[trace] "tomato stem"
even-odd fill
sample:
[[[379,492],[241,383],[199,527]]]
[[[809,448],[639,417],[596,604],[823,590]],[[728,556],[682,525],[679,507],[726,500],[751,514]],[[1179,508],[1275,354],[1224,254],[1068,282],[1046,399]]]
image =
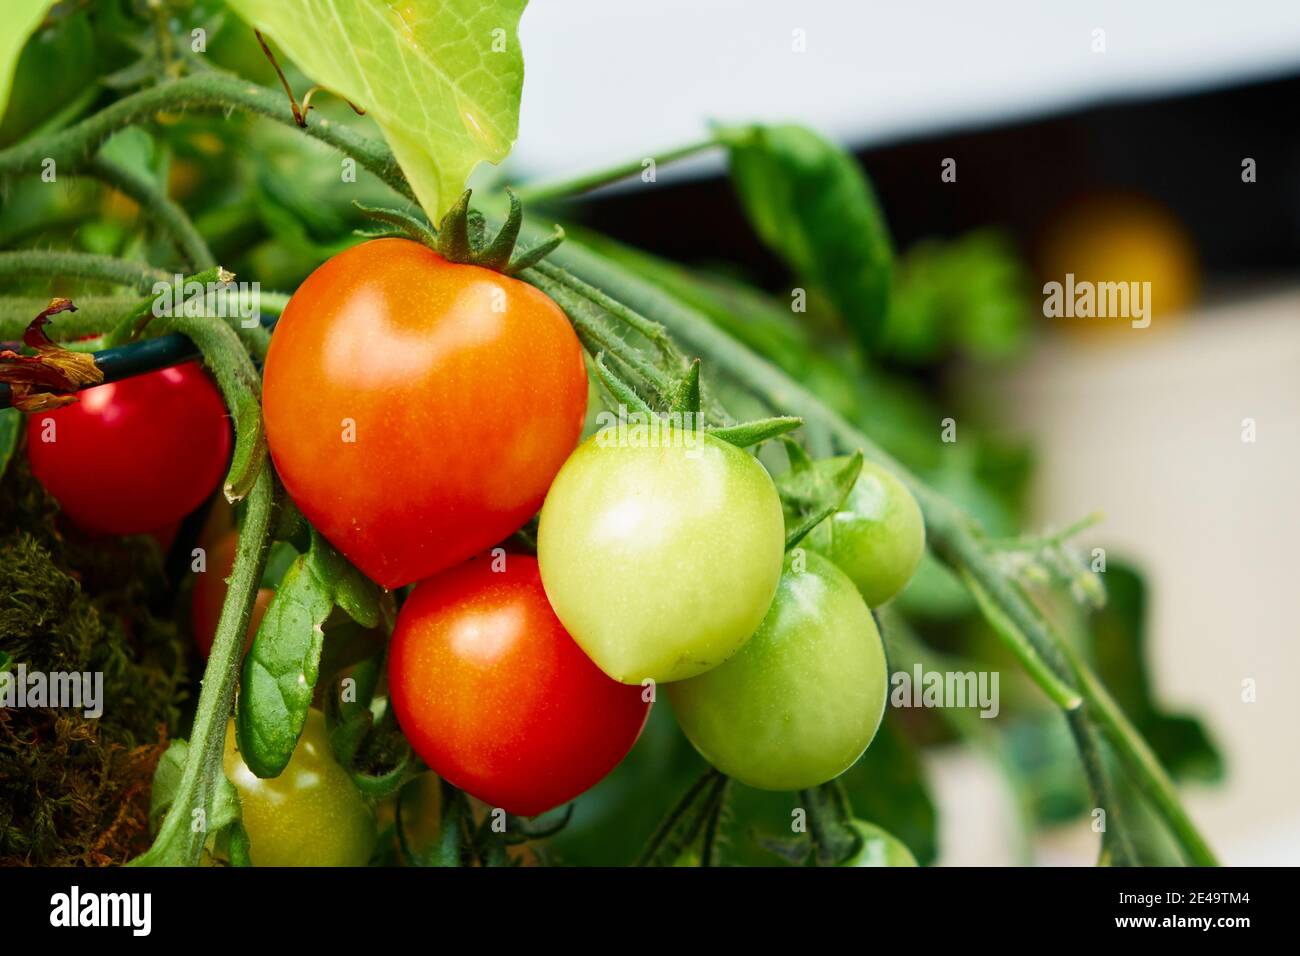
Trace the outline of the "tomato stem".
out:
[[[272,470],[268,467],[259,470],[244,514],[234,566],[204,676],[182,776],[172,804],[150,849],[131,864],[155,866],[199,865],[207,835],[206,822],[218,784],[224,773],[223,760],[226,730],[234,700],[236,681],[245,638],[270,544],[269,531],[272,525],[275,497]]]
[[[720,144],[715,135],[707,138],[649,156],[626,161],[610,167],[552,183],[524,184],[517,189],[520,197],[525,203],[541,204],[574,198],[589,191],[618,182],[625,179],[652,171],[648,182],[654,182],[658,167],[701,153]]]

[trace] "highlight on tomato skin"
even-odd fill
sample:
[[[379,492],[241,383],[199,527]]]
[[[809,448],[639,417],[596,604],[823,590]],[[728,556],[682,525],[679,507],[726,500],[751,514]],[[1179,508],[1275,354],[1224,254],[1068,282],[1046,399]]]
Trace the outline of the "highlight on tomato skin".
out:
[[[60,505],[69,520],[84,531],[116,535],[153,533],[181,519],[200,505],[219,486],[229,462],[232,442],[230,422],[224,401],[200,363],[193,361],[85,390],[73,404],[27,416],[27,451],[33,474]]]
[[[400,610],[390,649],[389,687],[398,722],[416,752],[436,774],[475,797],[518,816],[533,816],[562,805],[600,781],[629,752],[643,728],[651,706],[649,690],[616,682],[603,674],[581,650],[557,619],[542,588],[536,558],[513,555],[474,559],[417,585]]]
[[[565,315],[547,296],[523,282],[479,266],[450,263],[425,245],[404,239],[376,239],[355,246],[326,261],[297,288],[279,322],[265,362],[263,397],[268,446],[285,488],[309,521],[365,574],[388,589],[409,584],[446,569],[510,535],[536,513],[553,478],[580,439],[589,389],[582,348]]]

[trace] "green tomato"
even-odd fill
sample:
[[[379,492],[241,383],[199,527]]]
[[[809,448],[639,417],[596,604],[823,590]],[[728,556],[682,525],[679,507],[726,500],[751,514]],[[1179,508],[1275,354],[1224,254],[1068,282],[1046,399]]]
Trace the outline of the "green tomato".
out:
[[[249,838],[251,862],[256,866],[363,866],[369,861],[378,836],[373,810],[353,784],[346,771],[333,759],[323,713],[310,709],[304,732],[286,768],[277,778],[259,779],[244,763],[236,750],[234,721],[228,726],[224,759],[225,774],[239,792],[243,824]]]
[[[863,821],[853,820],[848,824],[861,839],[861,844],[857,851],[840,865],[846,867],[917,867],[918,864],[910,850],[899,840],[878,826]]]
[[[610,677],[627,684],[674,681],[701,674],[732,656],[756,630],[768,608],[780,577],[784,542],[783,514],[775,485],[763,466],[748,453],[706,434],[662,426],[656,439],[611,427],[599,432],[576,449],[556,477],[540,513],[538,556],[545,593],[561,622],[590,658]]]
[[[721,771],[750,786],[772,790],[793,790],[812,787],[833,779],[852,766],[870,744],[883,717],[889,684],[883,644],[870,612],[850,580],[830,562],[817,554],[796,549],[788,558],[773,605],[750,641],[730,661],[696,678],[665,688],[682,730],[705,759]]]
[[[900,592],[911,578],[924,552],[925,544],[925,525],[919,506],[904,484],[889,471],[867,461],[843,506],[809,541],[810,546],[824,553],[850,577],[870,608],[879,607]]]

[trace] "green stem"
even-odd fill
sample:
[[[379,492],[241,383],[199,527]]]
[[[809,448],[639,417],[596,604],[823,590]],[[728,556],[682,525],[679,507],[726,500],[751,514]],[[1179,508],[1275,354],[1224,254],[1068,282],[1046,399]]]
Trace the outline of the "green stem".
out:
[[[1031,535],[987,540],[987,547],[992,550],[1011,551],[1037,551],[1056,546],[1101,523],[1104,519],[1102,512],[1094,512],[1059,531],[1042,535]]]
[[[1178,840],[1189,862],[1198,866],[1218,866],[1218,861],[1179,801],[1176,788],[1154,753],[1101,682],[1073,649],[1067,646],[1066,651],[1082,688],[1089,698],[1090,711],[1102,727],[1115,750],[1127,766],[1132,768],[1137,785],[1146,799],[1152,804]]]
[[[726,786],[727,778],[711,766],[695,782],[666,816],[657,828],[638,859],[636,866],[672,865],[676,858],[693,840],[703,822],[703,816],[700,810],[700,800],[704,800],[707,806],[712,799],[714,791]]]
[[[94,159],[85,166],[84,172],[115,188],[135,201],[170,234],[178,249],[186,258],[188,266],[192,269],[202,269],[216,264],[215,257],[183,208],[171,199],[151,181],[133,171],[115,164],[101,156]]]
[[[975,599],[985,618],[1020,662],[1035,682],[1059,708],[1065,711],[1074,711],[1082,705],[1083,700],[1079,692],[1060,678],[1046,663],[1016,626],[1011,622],[967,568],[963,568],[960,573],[963,581]]]
[[[730,792],[730,778],[724,775],[712,795],[712,801],[707,811],[704,833],[700,854],[700,867],[714,867],[717,853],[718,839],[726,809],[727,800]]]
[[[274,480],[270,467],[261,468],[250,495],[240,531],[235,562],[204,676],[191,735],[188,756],[174,801],[151,848],[132,865],[166,866],[199,865],[207,832],[194,826],[194,810],[209,812],[223,766],[225,736],[234,698],[236,681],[246,635],[269,546],[269,535],[274,509]]]
[[[608,168],[552,183],[526,184],[515,189],[517,194],[524,203],[541,204],[557,200],[568,199],[642,173],[647,160],[653,160],[656,168],[699,153],[718,145],[718,139],[711,137],[647,157],[643,157],[627,161]]]
[[[266,442],[261,413],[260,396],[261,380],[249,354],[230,325],[199,316],[160,317],[152,324],[155,330],[161,332],[175,331],[186,335],[202,353],[206,365],[213,375],[233,418],[235,429],[235,447],[223,490],[228,500],[234,503],[248,495],[263,471],[269,470],[266,461]]]
[[[1105,810],[1106,835],[1112,838],[1108,842],[1103,836],[1103,851],[1109,842],[1113,847],[1112,864],[1118,866],[1138,866],[1138,860],[1129,837],[1108,769],[1103,758],[1099,736],[1087,710],[1071,710],[1065,715],[1076,744],[1096,806]]]
[[[17,144],[0,152],[0,176],[39,172],[47,158],[73,170],[87,161],[112,134],[132,124],[149,120],[160,111],[172,112],[183,109],[229,110],[235,107],[298,129],[290,108],[283,95],[227,73],[211,70],[153,86],[121,99],[75,125],[50,136]],[[383,144],[324,118],[313,117],[303,131],[349,156],[404,197],[414,200],[414,195],[390,150]]]
[[[155,282],[168,280],[169,276],[166,272],[146,264],[118,259],[112,257],[87,253],[50,250],[19,250],[0,253],[0,279],[13,277],[28,278],[34,277],[67,278],[102,281],[119,285],[133,287],[143,292],[151,289]]]

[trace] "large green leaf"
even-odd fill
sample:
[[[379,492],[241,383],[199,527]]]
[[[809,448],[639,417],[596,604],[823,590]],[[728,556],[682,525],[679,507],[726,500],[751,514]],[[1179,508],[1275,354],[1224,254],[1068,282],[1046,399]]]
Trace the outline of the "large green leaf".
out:
[[[245,20],[273,38],[294,62],[317,83],[363,108],[377,121],[427,215],[436,223],[461,192],[471,171],[480,161],[499,162],[509,153],[516,136],[524,67],[516,29],[527,0],[227,0]]]
[[[1220,781],[1224,774],[1223,759],[1205,727],[1194,715],[1167,712],[1155,699],[1145,653],[1146,587],[1141,576],[1134,568],[1112,560],[1105,574],[1107,604],[1093,619],[1093,647],[1098,673],[1117,701],[1176,780]]]
[[[52,4],[52,0],[5,0],[3,7],[5,30],[0,35],[0,116],[3,116],[8,103],[15,72],[22,50],[28,39],[41,23],[47,10]]]
[[[867,178],[850,153],[801,126],[754,126],[719,132],[729,150],[732,179],[748,216],[761,240],[790,266],[799,280],[829,301],[866,348],[877,344],[887,314],[892,280],[893,251],[885,220]]]

